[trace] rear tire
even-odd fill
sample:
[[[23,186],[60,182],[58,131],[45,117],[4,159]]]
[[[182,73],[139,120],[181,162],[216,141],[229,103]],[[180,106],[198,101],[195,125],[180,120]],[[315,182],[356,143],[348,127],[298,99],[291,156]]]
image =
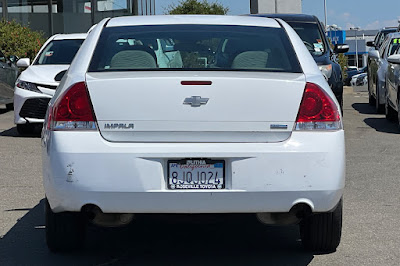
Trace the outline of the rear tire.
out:
[[[388,97],[386,97],[385,108],[385,116],[388,121],[396,121],[398,115],[396,111],[390,106],[388,99]]]
[[[85,235],[86,227],[86,221],[82,213],[65,212],[61,213],[54,213],[51,209],[47,199],[45,199],[45,211],[46,233],[46,242],[48,247],[51,252],[63,252],[76,250],[81,248],[84,244]]]
[[[325,252],[331,252],[335,251],[339,244],[341,239],[342,223],[342,199],[341,199],[333,212],[323,213],[314,214],[304,219],[300,224],[300,230],[302,242],[303,246],[308,250],[312,251]]]
[[[376,102],[375,103],[375,99],[372,95],[370,87],[371,85],[370,80],[368,75],[368,91],[369,101],[369,105],[374,106],[375,106]]]
[[[32,135],[35,131],[35,125],[33,124],[29,124],[30,123],[26,124],[17,124],[17,130],[19,134],[19,135],[23,136],[28,135]]]
[[[385,112],[385,105],[381,104],[380,105],[379,88],[377,84],[376,86],[376,91],[375,106],[376,112],[379,114],[381,114]]]

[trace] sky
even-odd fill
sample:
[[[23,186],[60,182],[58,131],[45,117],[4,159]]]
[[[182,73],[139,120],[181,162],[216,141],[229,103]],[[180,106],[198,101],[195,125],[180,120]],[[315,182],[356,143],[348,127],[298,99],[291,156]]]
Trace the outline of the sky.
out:
[[[328,25],[335,24],[343,29],[348,29],[357,26],[364,30],[373,29],[378,29],[387,26],[398,26],[398,21],[400,18],[400,0],[327,0]],[[229,14],[232,15],[245,14],[250,12],[249,4],[250,0],[218,0],[216,1],[230,8]],[[324,23],[324,0],[303,0],[303,13],[316,15]],[[179,0],[156,0],[156,14],[164,14],[167,7],[171,4],[175,4],[179,3]],[[216,2],[213,0],[209,0],[209,2]]]

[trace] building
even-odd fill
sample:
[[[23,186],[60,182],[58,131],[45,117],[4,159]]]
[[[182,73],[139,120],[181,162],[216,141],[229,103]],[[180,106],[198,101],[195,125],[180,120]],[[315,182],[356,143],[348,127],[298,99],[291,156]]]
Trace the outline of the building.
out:
[[[333,44],[340,44],[347,43],[350,47],[349,51],[345,54],[348,58],[348,66],[357,66],[356,62],[356,58],[358,59],[358,63],[359,69],[367,65],[368,53],[370,47],[367,47],[366,44],[369,41],[373,41],[376,34],[377,34],[378,30],[349,30],[345,31],[334,29],[327,32],[328,37],[330,38]]]
[[[251,14],[266,13],[302,13],[302,0],[250,0],[250,10]]]
[[[48,37],[56,33],[69,33],[86,32],[92,25],[97,23],[104,18],[109,17],[132,15],[139,15],[154,14],[155,6],[155,0],[0,0],[0,15],[2,19],[10,20],[14,19],[18,22],[29,26],[34,30],[42,31]]]
[[[359,31],[351,30],[346,30],[346,42],[350,47],[349,52],[345,54],[348,56],[348,66],[356,66],[356,54],[358,54],[358,63],[359,69],[367,65],[369,47],[366,46],[366,42],[374,40],[375,36],[378,32],[378,30],[357,30]]]

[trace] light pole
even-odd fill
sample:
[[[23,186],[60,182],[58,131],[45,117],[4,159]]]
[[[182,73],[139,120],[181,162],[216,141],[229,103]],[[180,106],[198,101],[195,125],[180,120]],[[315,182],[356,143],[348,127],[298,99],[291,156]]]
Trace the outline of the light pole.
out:
[[[356,54],[356,66],[358,70],[358,44],[357,35],[357,31],[361,30],[360,29],[359,27],[351,27],[350,30],[354,30],[355,34],[355,44],[356,52],[355,50]]]
[[[327,7],[326,0],[324,0],[324,7],[325,21],[325,30],[327,30]]]

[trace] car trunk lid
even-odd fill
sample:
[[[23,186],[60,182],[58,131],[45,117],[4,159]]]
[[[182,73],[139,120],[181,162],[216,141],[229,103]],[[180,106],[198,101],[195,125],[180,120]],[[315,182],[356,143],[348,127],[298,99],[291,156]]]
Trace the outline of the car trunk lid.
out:
[[[187,71],[134,71],[130,72],[89,72],[86,77],[87,85],[101,134],[106,141],[117,142],[252,142],[280,142],[289,138],[295,122],[305,86],[305,79],[304,74],[294,73],[203,71],[199,72]],[[201,81],[202,85],[192,84]]]

